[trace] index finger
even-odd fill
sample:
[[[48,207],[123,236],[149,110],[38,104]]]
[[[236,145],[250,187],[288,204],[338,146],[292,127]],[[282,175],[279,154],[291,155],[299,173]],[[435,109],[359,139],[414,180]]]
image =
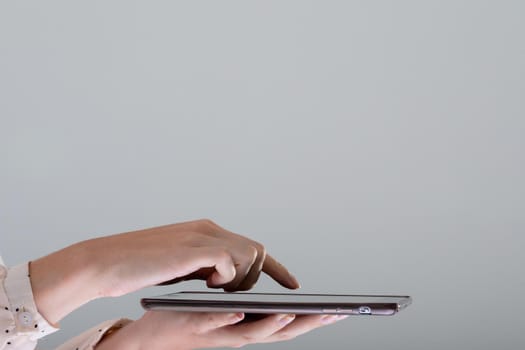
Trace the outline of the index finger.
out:
[[[264,262],[262,271],[264,272],[277,282],[283,286],[290,289],[295,289],[300,288],[300,285],[296,278],[280,263],[271,256],[267,254]]]

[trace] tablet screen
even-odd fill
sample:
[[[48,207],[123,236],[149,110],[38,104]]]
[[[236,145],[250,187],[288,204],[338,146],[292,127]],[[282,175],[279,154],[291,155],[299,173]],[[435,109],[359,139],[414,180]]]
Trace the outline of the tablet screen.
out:
[[[164,295],[163,299],[195,301],[207,301],[230,302],[239,301],[253,303],[269,303],[267,304],[282,303],[328,304],[332,303],[337,304],[348,304],[379,303],[383,304],[392,303],[396,303],[407,298],[406,296],[378,296],[356,295],[309,294],[289,293],[284,294],[278,293],[243,293],[199,292],[181,292]]]

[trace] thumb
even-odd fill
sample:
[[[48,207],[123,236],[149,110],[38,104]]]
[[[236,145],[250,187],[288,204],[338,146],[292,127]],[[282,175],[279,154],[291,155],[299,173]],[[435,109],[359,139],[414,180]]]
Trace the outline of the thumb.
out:
[[[207,279],[207,283],[208,287],[217,287],[226,284],[234,279],[236,275],[236,271],[233,259],[230,253],[227,249],[214,247],[213,248],[208,247],[204,248],[200,248],[193,260],[193,271],[207,267],[214,268],[214,272],[209,275]]]
[[[207,279],[207,286],[211,288],[216,288],[224,285],[230,282],[234,279],[236,275],[236,271],[233,259],[229,254],[225,255],[218,252],[214,259],[214,266],[215,270]]]

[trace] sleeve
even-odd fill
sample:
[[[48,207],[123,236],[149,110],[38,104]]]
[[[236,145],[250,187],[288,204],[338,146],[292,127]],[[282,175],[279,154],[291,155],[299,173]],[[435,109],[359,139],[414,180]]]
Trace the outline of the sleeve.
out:
[[[4,266],[0,256],[0,350],[34,350],[39,339],[59,330],[58,326],[52,325],[38,312],[33,296],[28,271],[28,262],[8,269]],[[126,319],[119,319],[107,321],[93,328],[70,340],[58,348],[58,350],[84,350],[93,349],[106,333],[122,327],[133,321]]]
[[[28,270],[28,264],[26,263],[8,269],[0,263],[0,296],[0,350],[16,349],[17,350],[30,350],[34,349],[39,339],[49,334],[56,332],[58,328],[48,323],[38,312],[33,297]]]

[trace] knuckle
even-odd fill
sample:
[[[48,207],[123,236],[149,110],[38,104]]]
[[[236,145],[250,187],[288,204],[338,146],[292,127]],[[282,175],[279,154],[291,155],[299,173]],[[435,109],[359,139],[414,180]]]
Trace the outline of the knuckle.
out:
[[[264,245],[258,242],[254,241],[250,242],[250,245],[256,249],[258,257],[263,257],[263,259],[266,255],[266,249]]]
[[[259,251],[256,246],[250,245],[248,246],[247,247],[247,252],[250,258],[256,258],[258,256],[259,252]]]
[[[253,241],[253,245],[260,251],[265,251],[265,247],[262,243],[255,241]]]
[[[257,246],[259,254],[264,257],[265,257],[267,253],[266,248],[265,246],[259,243],[258,242],[258,246]]]
[[[198,222],[202,227],[207,228],[215,228],[219,226],[215,223],[215,222],[210,219],[206,218],[204,218],[199,220],[198,221]]]
[[[194,248],[207,246],[207,244],[209,237],[202,233],[197,227],[192,230],[187,232],[179,238],[179,245],[174,248],[179,248],[179,246],[183,246],[190,248]]]

